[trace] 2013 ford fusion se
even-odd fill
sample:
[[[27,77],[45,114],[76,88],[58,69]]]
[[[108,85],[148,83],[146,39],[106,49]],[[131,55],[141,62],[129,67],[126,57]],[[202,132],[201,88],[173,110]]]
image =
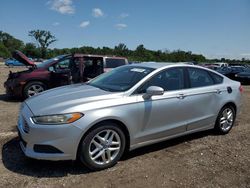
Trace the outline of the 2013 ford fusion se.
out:
[[[101,170],[115,165],[125,151],[195,132],[214,128],[218,133],[225,134],[230,131],[240,109],[242,88],[239,82],[234,81],[220,74],[202,67],[178,63],[142,63],[134,65],[126,65],[103,74],[85,84],[71,85],[49,90],[28,99],[21,106],[18,123],[18,129],[21,147],[26,156],[37,159],[54,160],[72,160],[79,159],[84,165],[93,170]]]

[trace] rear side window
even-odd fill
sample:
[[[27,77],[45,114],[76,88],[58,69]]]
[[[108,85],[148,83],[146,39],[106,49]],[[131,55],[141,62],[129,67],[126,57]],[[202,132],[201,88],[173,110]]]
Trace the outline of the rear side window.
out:
[[[191,88],[202,87],[212,85],[214,84],[214,82],[211,76],[210,76],[208,71],[202,69],[194,68],[188,68],[188,72],[190,80],[190,86]]]
[[[106,64],[105,68],[115,68],[126,64],[126,63],[125,59],[120,59],[110,58],[106,58]]]
[[[223,77],[218,75],[218,74],[211,72],[209,72],[213,79],[215,83],[215,84],[219,84],[223,82]]]

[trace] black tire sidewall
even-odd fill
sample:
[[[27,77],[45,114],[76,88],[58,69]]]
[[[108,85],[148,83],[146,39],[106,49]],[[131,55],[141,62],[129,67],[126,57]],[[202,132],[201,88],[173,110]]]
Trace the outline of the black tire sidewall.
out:
[[[234,125],[236,117],[235,109],[231,106],[224,106],[220,111],[217,118],[216,122],[215,129],[217,132],[217,133],[222,134],[226,134],[230,132],[230,131]],[[232,110],[233,114],[233,122],[231,128],[226,131],[223,130],[220,126],[220,119],[224,110],[228,108],[230,108]]]
[[[29,98],[28,91],[29,88],[33,85],[39,85],[43,87],[45,91],[46,89],[46,85],[44,83],[37,81],[33,81],[29,83],[24,87],[23,94],[24,98]]]
[[[124,153],[126,142],[125,136],[123,132],[116,124],[112,123],[104,123],[106,124],[102,124],[88,133],[82,141],[81,141],[79,149],[79,158],[82,163],[91,170],[95,170],[94,171],[105,169],[114,166]],[[115,159],[111,162],[105,165],[100,165],[96,164],[90,159],[89,154],[89,145],[95,135],[100,132],[107,129],[114,130],[120,136],[121,144],[121,148],[118,154]]]

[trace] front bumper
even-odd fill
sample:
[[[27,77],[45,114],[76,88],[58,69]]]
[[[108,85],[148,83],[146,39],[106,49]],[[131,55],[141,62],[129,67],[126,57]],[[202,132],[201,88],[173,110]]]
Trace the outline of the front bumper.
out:
[[[75,160],[77,152],[78,146],[82,133],[81,129],[71,124],[55,125],[40,125],[34,124],[31,118],[33,114],[25,103],[23,103],[22,108],[19,115],[18,122],[18,130],[20,138],[20,145],[22,150],[27,157],[38,159],[49,160]],[[49,152],[43,151],[37,151],[35,146],[45,146],[42,148],[48,147],[56,149],[52,153],[51,150],[46,150]],[[61,152],[55,152],[59,150]]]
[[[22,97],[22,93],[23,89],[22,85],[18,84],[15,80],[8,80],[4,83],[5,91],[6,89],[6,94],[12,96]]]

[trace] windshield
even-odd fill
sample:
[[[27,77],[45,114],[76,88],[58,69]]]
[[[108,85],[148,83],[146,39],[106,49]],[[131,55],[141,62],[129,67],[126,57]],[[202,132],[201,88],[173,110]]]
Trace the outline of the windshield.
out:
[[[94,79],[89,82],[88,84],[95,87],[99,88],[103,90],[114,92],[120,92],[125,91],[131,88],[138,82],[147,75],[155,69],[152,68],[136,66],[121,66],[123,67],[116,68],[109,72],[105,73]]]
[[[55,57],[44,61],[40,64],[37,65],[38,68],[43,68],[48,66],[46,65],[48,65],[54,61],[58,60],[65,57],[67,55],[62,55]]]

